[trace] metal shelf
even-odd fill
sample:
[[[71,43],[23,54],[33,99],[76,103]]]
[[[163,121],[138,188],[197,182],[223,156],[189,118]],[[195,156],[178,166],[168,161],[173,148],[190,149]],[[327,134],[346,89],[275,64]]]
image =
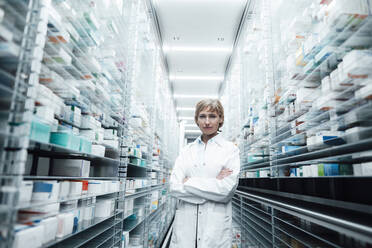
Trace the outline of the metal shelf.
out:
[[[262,222],[257,218],[252,217],[254,216],[248,216],[244,210],[245,209],[241,209],[241,212],[242,218],[245,218],[247,222],[249,220],[255,227],[259,227],[259,229],[262,229],[262,233],[269,233],[267,234],[272,235],[271,226],[271,222],[270,224]],[[268,240],[270,240],[269,237]]]
[[[248,210],[248,208],[244,208],[243,206],[242,210],[244,210],[255,216],[255,217],[260,219],[270,225],[272,224],[271,221],[271,215],[270,217],[270,218],[269,218],[262,216],[262,213],[260,212],[255,212],[253,211],[258,209],[255,209],[251,210],[253,209]]]
[[[255,228],[255,226],[251,225],[253,223],[249,223],[244,220],[242,220],[242,224],[244,223],[245,224],[250,227],[249,229],[245,227],[242,225],[244,229],[249,233],[253,233],[255,235],[252,235],[259,243],[263,245],[263,247],[271,247],[272,245],[272,243],[268,241],[268,238],[266,237]]]
[[[91,247],[97,248],[104,244],[111,239],[116,235],[120,232],[118,232],[114,233],[113,230],[108,229],[108,230],[103,233],[99,236],[92,240],[80,247],[85,248],[93,248]]]
[[[64,245],[70,247],[76,247],[79,245],[77,244],[81,245],[84,244],[79,242],[84,242],[84,240],[83,239],[79,237],[71,241],[67,239],[69,239],[80,234],[85,237],[91,237],[88,241],[103,232],[102,230],[107,229],[115,225],[113,222],[107,222],[108,220],[119,214],[123,212],[122,210],[117,210],[116,213],[115,213],[110,216],[106,218],[96,218],[86,223],[83,223],[75,229],[77,230],[71,234],[64,237],[63,238],[54,240],[44,245],[43,248],[52,247],[64,247]],[[107,223],[103,225],[98,225],[106,221]],[[95,228],[86,232],[85,231],[92,228]],[[97,226],[97,228],[93,227]],[[88,233],[88,235],[86,234],[85,233]]]
[[[57,200],[57,201],[50,202],[50,201],[41,202],[37,202],[21,203],[21,205],[17,206],[16,209],[23,209],[36,207],[46,205],[57,203],[59,203],[76,200],[81,200],[90,198],[95,197],[105,196],[119,193],[124,191],[117,191],[115,192],[111,192],[99,194],[89,194],[76,196],[72,196]]]
[[[141,217],[141,218],[134,220],[130,220],[126,219],[124,222],[124,226],[123,231],[131,232],[133,230],[143,222],[146,218],[147,217]],[[130,225],[128,226],[130,227],[126,226],[126,225]],[[128,223],[129,221],[129,224]]]
[[[56,176],[39,176],[25,175],[23,178],[27,180],[113,180],[117,181],[120,179],[117,177],[74,177]]]
[[[365,220],[363,222],[357,215],[353,220],[349,215],[346,219],[343,212],[335,212],[336,209],[328,210],[323,207],[323,208],[316,204],[310,204],[299,203],[298,201],[280,200],[273,197],[269,198],[255,194],[248,193],[240,191],[237,191],[238,195],[268,206],[299,218],[307,220],[323,227],[355,238],[368,243],[372,243],[372,226],[369,226]]]
[[[305,230],[283,219],[278,217],[273,217],[277,220],[279,220],[279,222],[282,222],[295,229],[291,229],[293,230],[298,230],[299,232],[303,232],[313,237],[314,238],[318,239],[324,243],[323,246],[326,244],[333,246],[333,247],[342,248],[342,246],[337,245],[337,239],[332,237],[329,233],[326,233],[322,235],[322,233],[316,234],[312,234],[314,233]]]
[[[268,194],[276,196],[288,198],[296,200],[307,201],[305,202],[315,203],[331,207],[334,207],[346,209],[353,211],[356,211],[368,214],[372,214],[372,210],[369,205],[352,202],[348,202],[339,200],[331,199],[309,195],[284,192],[264,189],[261,189],[253,187],[239,187],[244,191],[251,191],[261,193]]]
[[[126,194],[125,196],[125,200],[130,199],[134,199],[144,196],[148,195],[151,191],[150,189],[146,189],[148,190],[141,191],[131,194]]]
[[[84,159],[92,161],[93,160],[103,160],[105,161],[118,163],[121,162],[117,159],[109,158],[86,153],[75,150],[69,149],[65,147],[56,144],[39,142],[39,141],[30,140],[30,145],[28,149],[30,153],[35,154],[37,154],[42,157],[52,157],[57,158],[55,157],[71,158]]]

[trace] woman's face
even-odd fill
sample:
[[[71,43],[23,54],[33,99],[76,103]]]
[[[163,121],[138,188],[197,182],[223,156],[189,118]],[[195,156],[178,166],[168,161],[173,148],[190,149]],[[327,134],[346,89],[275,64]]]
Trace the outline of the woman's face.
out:
[[[201,111],[197,117],[197,124],[204,135],[211,135],[216,133],[219,127],[219,124],[223,122],[222,121],[220,117],[217,112],[218,111],[210,111],[210,109],[206,108]]]

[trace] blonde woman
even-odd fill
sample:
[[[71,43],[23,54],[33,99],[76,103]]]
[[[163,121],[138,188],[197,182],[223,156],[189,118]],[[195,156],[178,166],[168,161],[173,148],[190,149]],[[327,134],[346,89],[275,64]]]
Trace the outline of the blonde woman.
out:
[[[219,132],[219,128],[224,124],[224,110],[222,105],[219,100],[211,99],[206,99],[197,103],[195,113],[195,121],[202,133],[202,135],[183,149],[177,159],[170,178],[170,187],[171,195],[179,199],[177,206],[176,214],[173,227],[173,233],[170,248],[231,248],[232,244],[232,214],[231,199],[237,186],[240,167],[239,150],[234,144],[224,139]]]

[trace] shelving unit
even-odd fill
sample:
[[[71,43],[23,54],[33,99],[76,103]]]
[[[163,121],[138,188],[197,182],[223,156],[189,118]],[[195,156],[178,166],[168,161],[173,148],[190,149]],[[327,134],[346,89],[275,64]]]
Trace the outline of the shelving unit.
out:
[[[155,109],[143,109],[147,113],[146,126],[136,125],[139,117],[137,108],[144,105],[163,110],[163,106],[170,106],[172,101],[168,82],[164,80],[165,70],[161,60],[158,38],[155,34],[147,2],[133,0],[108,2],[100,0],[92,1],[17,0],[0,2],[0,28],[1,32],[0,71],[1,119],[0,144],[1,159],[0,170],[0,247],[56,247],[131,247],[136,241],[131,235],[140,234],[142,238],[139,244],[147,248],[150,237],[159,246],[174,214],[175,202],[166,195],[168,191],[169,165],[173,163],[177,150],[166,150],[166,142],[175,142],[164,135],[169,132],[175,135],[178,131],[174,107],[156,114],[162,118],[155,121]],[[125,194],[129,189],[128,180],[141,179],[150,183],[133,194]],[[164,218],[165,214],[169,217],[163,222],[156,239],[149,229],[154,222]],[[138,148],[142,156],[130,156],[129,151]],[[145,166],[130,163],[131,158],[141,159]],[[151,60],[150,66],[142,62],[144,58]],[[130,212],[128,201],[135,201]],[[161,92],[167,96],[159,97],[154,92]],[[142,205],[143,209],[142,217],[137,216]],[[25,232],[35,232],[31,238]],[[157,192],[158,198],[150,197]]]
[[[295,3],[283,1],[252,1],[235,52],[234,60],[230,66],[222,97],[227,106],[225,128],[228,137],[239,145],[241,153],[241,170],[238,190],[233,200],[233,220],[241,230],[241,247],[368,247],[372,244],[371,201],[365,189],[371,186],[371,140],[372,136],[370,90],[370,67],[372,32],[370,1],[314,1],[302,0]]]

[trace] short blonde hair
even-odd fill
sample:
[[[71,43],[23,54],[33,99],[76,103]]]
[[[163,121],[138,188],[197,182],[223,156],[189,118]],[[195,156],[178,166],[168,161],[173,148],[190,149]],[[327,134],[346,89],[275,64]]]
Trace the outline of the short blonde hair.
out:
[[[194,119],[196,124],[197,123],[198,117],[201,111],[205,109],[209,109],[208,110],[213,112],[216,111],[219,116],[222,120],[223,121],[219,124],[219,128],[221,128],[223,126],[224,120],[224,109],[221,103],[218,99],[203,99],[196,104],[195,114]]]

